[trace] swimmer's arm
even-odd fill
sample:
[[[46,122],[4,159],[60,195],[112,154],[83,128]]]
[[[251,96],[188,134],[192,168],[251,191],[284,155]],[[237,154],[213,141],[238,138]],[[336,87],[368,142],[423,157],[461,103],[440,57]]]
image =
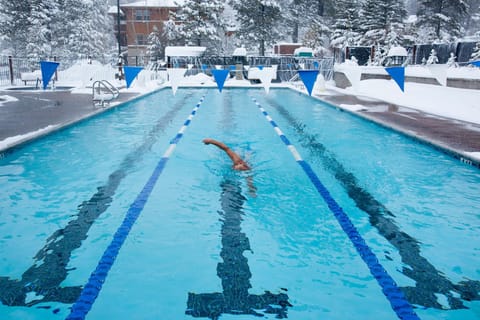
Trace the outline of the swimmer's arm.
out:
[[[211,144],[212,144],[216,146],[226,152],[227,154],[233,162],[235,164],[242,162],[244,161],[234,152],[226,145],[223,143],[213,139],[208,138],[203,140],[203,141],[206,145]]]

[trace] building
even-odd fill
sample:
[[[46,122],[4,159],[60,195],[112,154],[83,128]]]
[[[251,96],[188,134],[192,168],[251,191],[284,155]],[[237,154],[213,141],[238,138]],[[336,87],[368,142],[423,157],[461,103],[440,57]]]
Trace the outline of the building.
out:
[[[127,53],[130,64],[143,64],[137,60],[144,58],[147,48],[147,40],[155,25],[161,33],[163,30],[164,22],[168,21],[171,13],[177,11],[178,7],[177,3],[180,4],[184,1],[174,0],[144,0],[126,4],[120,4],[120,24],[118,24],[116,6],[109,11],[115,19],[115,31],[118,36],[118,28],[120,25],[120,35],[119,39],[123,54]],[[132,62],[132,58],[136,60]]]

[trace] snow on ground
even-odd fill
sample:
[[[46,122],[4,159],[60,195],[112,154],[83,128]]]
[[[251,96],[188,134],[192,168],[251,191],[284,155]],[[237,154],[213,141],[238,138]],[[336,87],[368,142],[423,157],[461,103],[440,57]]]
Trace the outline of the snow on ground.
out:
[[[428,113],[458,120],[480,124],[480,90],[474,90],[454,88],[408,82],[405,83],[405,90],[403,93],[393,80],[383,80],[373,79],[360,81],[357,87],[350,87],[343,89],[327,86],[327,89],[333,90],[342,93],[357,95],[361,98],[367,98],[366,104],[368,104],[368,98],[373,98]],[[362,105],[355,105],[354,107],[357,111],[362,109]]]
[[[37,137],[53,130],[58,126],[55,125],[50,125],[44,128],[43,128],[36,131],[27,133],[27,134],[10,137],[1,141],[0,142],[0,150],[3,150],[15,145],[23,141],[26,141],[32,138]]]
[[[336,65],[334,70],[352,74],[354,85],[345,89],[337,88],[333,86],[327,86],[328,89],[347,94],[352,94],[368,100],[370,98],[382,100],[391,103],[428,113],[458,120],[480,124],[480,90],[476,90],[456,88],[434,85],[423,84],[411,82],[405,82],[405,89],[403,93],[397,84],[392,80],[385,80],[375,79],[356,81],[360,79],[361,73],[378,74],[388,75],[383,67],[359,67],[352,63],[347,63]],[[458,78],[480,80],[480,68],[471,66],[467,66],[456,68],[445,68],[447,78]],[[410,76],[430,78],[435,78],[428,68],[423,66],[409,66],[405,68],[405,76]],[[344,106],[353,110],[361,110],[362,106]]]

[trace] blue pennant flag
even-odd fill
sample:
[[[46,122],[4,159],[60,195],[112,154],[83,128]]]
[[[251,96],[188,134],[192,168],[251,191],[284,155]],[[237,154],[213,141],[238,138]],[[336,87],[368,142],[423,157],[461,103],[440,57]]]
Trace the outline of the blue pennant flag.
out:
[[[229,70],[212,69],[212,73],[217,84],[219,91],[221,92],[223,88],[224,84],[228,74],[229,74]]]
[[[402,91],[403,93],[404,91],[405,71],[405,67],[387,67],[385,69],[392,78],[398,85]]]
[[[124,66],[124,71],[127,87],[128,88],[129,88],[131,84],[143,68],[143,67]]]
[[[259,70],[263,70],[264,66],[262,65],[258,65],[260,66],[257,66]]]
[[[474,61],[470,62],[471,64],[475,66],[480,67],[480,60],[476,60],[478,61]]]
[[[314,69],[319,69],[319,65],[318,61],[314,61],[313,63]]]
[[[236,69],[235,65],[230,65],[229,68],[231,71],[237,70]]]
[[[206,64],[202,64],[201,67],[202,71],[206,73],[207,71],[208,66]]]
[[[319,72],[318,70],[298,70],[299,75],[305,86],[310,96],[311,96],[311,94]]]
[[[56,62],[44,61],[40,61],[43,86],[44,91],[46,89],[48,84],[60,63]]]

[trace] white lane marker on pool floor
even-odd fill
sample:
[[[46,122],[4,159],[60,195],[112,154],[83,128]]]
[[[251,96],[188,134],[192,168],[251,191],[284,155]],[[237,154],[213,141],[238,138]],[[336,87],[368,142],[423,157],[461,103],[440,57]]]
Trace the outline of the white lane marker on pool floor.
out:
[[[381,288],[383,293],[389,301],[393,310],[397,315],[399,319],[406,320],[420,320],[410,303],[393,279],[379,262],[377,258],[353,224],[348,216],[333,198],[330,193],[307,162],[303,160],[296,149],[278,127],[278,126],[256,99],[252,97],[253,101],[265,118],[272,126],[294,157],[296,161],[302,168],[320,195],[324,200],[346,234],[351,241],[360,256],[367,266]]]
[[[111,242],[105,251],[95,269],[90,276],[86,284],[83,288],[77,300],[72,306],[71,311],[66,320],[83,320],[91,309],[97,297],[120,250],[130,231],[144,207],[157,181],[173,151],[184,134],[180,130],[170,142],[170,144],[163,156],[160,160],[143,188],[129,208],[125,217],[122,223],[115,233]],[[193,109],[188,118],[183,125],[182,128],[189,125],[193,117],[198,110],[205,97],[203,95],[199,102]]]

